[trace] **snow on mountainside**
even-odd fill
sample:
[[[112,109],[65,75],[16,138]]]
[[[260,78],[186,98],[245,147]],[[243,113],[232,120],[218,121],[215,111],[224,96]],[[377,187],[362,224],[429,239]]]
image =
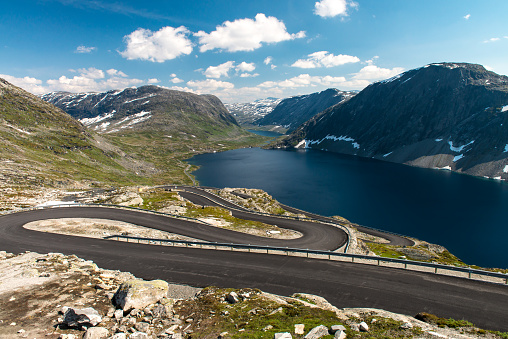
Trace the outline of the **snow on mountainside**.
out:
[[[272,112],[275,107],[280,103],[282,99],[279,99],[270,97],[265,99],[260,99],[250,103],[241,103],[225,104],[225,106],[232,115],[234,115],[237,120],[240,124],[250,124],[259,119]]]
[[[101,93],[80,93],[54,92],[40,96],[43,100],[60,108],[78,120],[89,128],[100,133],[116,133],[130,130],[141,131],[161,130],[167,132],[174,132],[194,134],[206,136],[225,129],[240,129],[235,119],[227,110],[219,99],[211,95],[199,95],[166,89],[158,86],[144,86],[137,88],[127,88],[123,90],[113,90]]]
[[[389,79],[372,84],[348,101],[330,108],[308,121],[275,147],[286,147],[313,148],[430,168],[448,169],[473,175],[508,181],[508,173],[504,170],[508,164],[508,97],[508,77],[488,71],[481,65],[462,63],[438,63],[405,72]]]
[[[313,116],[330,107],[346,101],[354,96],[357,92],[348,92],[335,89],[328,89],[324,91],[310,94],[291,97],[283,100],[278,104],[272,112],[254,122],[259,125],[277,125],[284,126],[290,133],[300,125],[313,117]]]

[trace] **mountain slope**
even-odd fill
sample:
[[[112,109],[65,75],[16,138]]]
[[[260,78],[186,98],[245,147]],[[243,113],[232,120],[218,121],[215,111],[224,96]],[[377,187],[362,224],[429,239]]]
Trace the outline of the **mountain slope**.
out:
[[[295,96],[282,100],[271,112],[255,122],[255,124],[262,125],[279,125],[288,128],[288,132],[292,131],[300,125],[310,119],[315,115],[334,105],[348,100],[356,94],[353,92],[340,91],[336,89],[327,89],[327,90],[307,95]]]
[[[275,107],[280,103],[281,99],[273,98],[269,98],[256,100],[250,103],[241,103],[225,104],[225,106],[228,110],[236,119],[241,125],[248,124],[252,124],[254,121],[259,119],[272,112]]]
[[[61,110],[47,103],[0,78],[0,141],[3,147],[0,149],[2,184],[56,185],[83,180],[91,181],[116,181],[126,183],[131,182],[136,177],[134,166],[145,174],[153,172],[153,167],[149,164],[130,158],[118,149],[101,138],[89,133],[83,125]],[[145,167],[147,171],[140,170]]]
[[[374,158],[429,168],[444,168],[473,175],[508,179],[508,77],[488,71],[481,65],[461,63],[439,63],[408,71],[390,79],[372,84],[350,100],[327,110],[312,119],[296,131],[279,146],[307,147]]]
[[[222,133],[224,129],[239,130],[236,120],[231,116],[222,103],[217,97],[210,95],[200,95],[184,92],[165,89],[157,86],[143,86],[138,88],[127,88],[121,91],[115,90],[102,93],[85,93],[75,94],[64,92],[55,92],[40,96],[44,100],[60,108],[90,128],[100,133],[110,133],[123,132],[132,130],[140,132],[157,130],[167,132],[180,132],[196,134],[202,136],[211,135],[215,132]]]

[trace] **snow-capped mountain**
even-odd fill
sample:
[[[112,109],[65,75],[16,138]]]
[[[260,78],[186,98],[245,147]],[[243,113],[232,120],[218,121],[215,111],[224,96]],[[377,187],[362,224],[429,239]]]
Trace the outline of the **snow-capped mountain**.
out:
[[[171,90],[156,86],[144,86],[137,88],[127,88],[123,90],[113,90],[101,93],[80,93],[54,92],[40,96],[43,100],[60,108],[78,120],[86,126],[100,133],[115,133],[133,130],[140,131],[146,131],[161,130],[167,132],[174,132],[204,135],[226,128],[240,129],[236,121],[217,97],[210,95],[197,95],[191,93]]]
[[[407,164],[422,167],[446,169],[478,176],[508,180],[508,78],[487,70],[481,65],[462,63],[436,63],[405,72],[390,79],[372,84],[348,101],[330,108],[314,117],[296,130],[276,147],[307,147]]]
[[[225,106],[228,110],[236,119],[240,124],[251,124],[255,121],[263,117],[272,112],[275,107],[280,103],[282,99],[280,99],[269,97],[270,98],[256,100],[256,101],[248,103],[241,103],[225,104]]]
[[[356,92],[341,91],[336,89],[328,89],[321,92],[287,98],[281,101],[271,112],[260,119],[256,120],[254,124],[263,125],[277,125],[285,127],[290,133],[300,125],[313,117],[313,116],[330,107],[348,100],[354,96]]]

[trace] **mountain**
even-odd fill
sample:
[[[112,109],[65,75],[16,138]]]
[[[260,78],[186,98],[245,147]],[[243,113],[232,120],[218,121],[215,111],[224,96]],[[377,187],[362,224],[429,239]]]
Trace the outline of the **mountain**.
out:
[[[86,126],[99,133],[113,133],[131,131],[141,132],[146,131],[163,131],[168,133],[191,134],[196,136],[205,137],[228,130],[241,130],[237,122],[217,97],[210,95],[198,95],[191,93],[171,90],[156,86],[143,86],[138,88],[127,88],[123,90],[113,90],[102,93],[84,93],[76,94],[64,92],[53,92],[40,96],[43,100],[60,108],[81,122]]]
[[[290,133],[300,125],[310,119],[315,115],[332,106],[348,100],[354,96],[356,92],[350,92],[340,91],[336,89],[328,89],[324,91],[305,95],[291,97],[283,100],[277,105],[274,110],[262,118],[255,121],[255,124],[262,125],[279,125],[285,127]]]
[[[405,72],[390,79],[372,84],[348,101],[330,108],[310,120],[294,132],[276,147],[306,147],[373,158],[422,167],[448,169],[473,175],[508,180],[508,78],[487,70],[481,65],[462,63],[436,63]]]
[[[0,141],[2,145],[0,152],[0,165],[2,181],[2,186],[17,185],[26,185],[30,186],[72,184],[82,180],[91,182],[100,181],[112,181],[127,183],[131,182],[137,176],[135,171],[141,174],[152,174],[154,170],[151,164],[131,158],[119,149],[102,138],[89,132],[83,125],[61,110],[33,95],[0,78]]]
[[[270,97],[265,99],[259,99],[253,102],[249,103],[241,103],[225,104],[225,106],[228,110],[236,119],[241,125],[247,124],[251,124],[255,121],[263,117],[273,111],[274,108],[279,104],[282,99],[279,99]]]

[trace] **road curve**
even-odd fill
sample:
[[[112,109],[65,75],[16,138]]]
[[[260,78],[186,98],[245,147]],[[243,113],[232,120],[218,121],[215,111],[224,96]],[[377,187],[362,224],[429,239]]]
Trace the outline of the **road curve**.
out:
[[[27,250],[41,253],[56,252],[71,254],[96,262],[101,267],[128,271],[144,279],[162,279],[172,282],[197,286],[246,287],[258,288],[268,292],[287,295],[297,292],[311,293],[323,296],[338,307],[373,307],[410,315],[424,311],[446,317],[469,320],[481,327],[494,330],[508,331],[506,319],[508,300],[508,287],[501,285],[391,268],[322,260],[242,252],[219,251],[137,244],[63,235],[34,231],[22,228],[27,222],[51,218],[84,217],[104,218],[129,222],[136,224],[155,224],[156,229],[179,228],[186,232],[192,232],[192,228],[200,229],[205,226],[180,220],[168,222],[163,216],[133,211],[93,207],[66,207],[22,212],[0,216],[0,249],[19,254]]]

